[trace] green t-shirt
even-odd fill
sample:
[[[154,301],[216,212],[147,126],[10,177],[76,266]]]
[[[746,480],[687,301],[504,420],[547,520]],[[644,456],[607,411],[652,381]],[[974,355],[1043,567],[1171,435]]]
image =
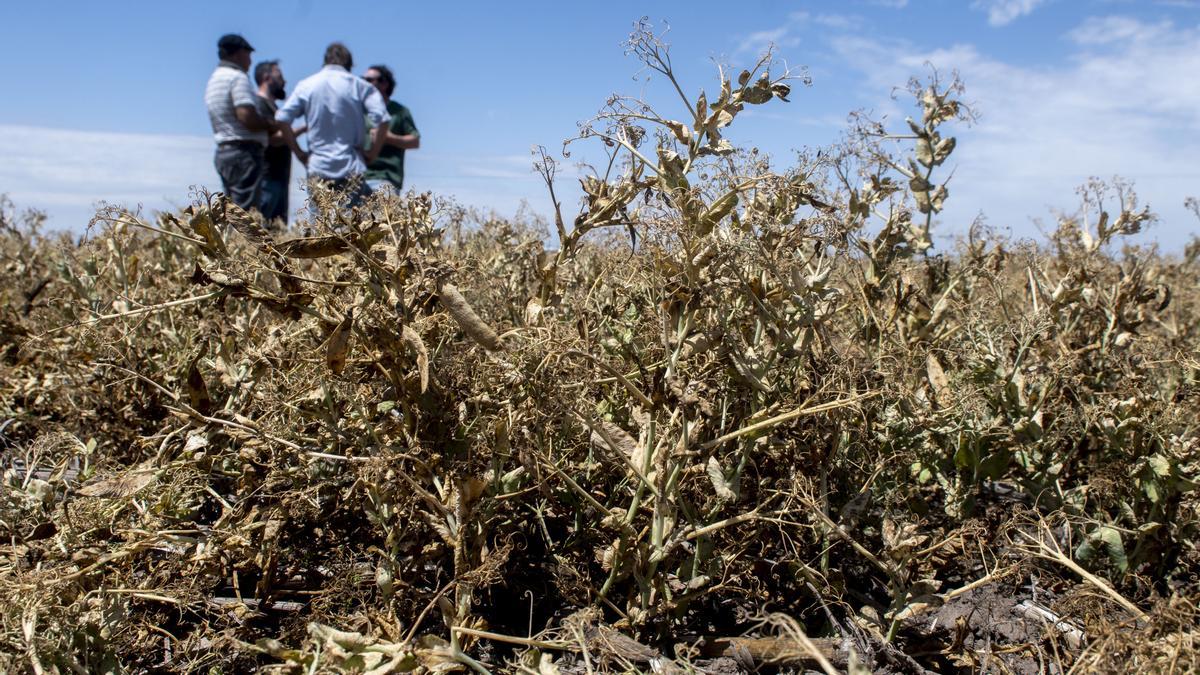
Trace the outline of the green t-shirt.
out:
[[[393,184],[398,190],[402,188],[404,172],[404,160],[405,150],[391,145],[385,145],[377,159],[368,166],[365,176],[365,180],[386,180]],[[388,100],[387,105],[388,112],[392,115],[389,130],[395,135],[419,135],[411,114],[408,108],[394,101]]]

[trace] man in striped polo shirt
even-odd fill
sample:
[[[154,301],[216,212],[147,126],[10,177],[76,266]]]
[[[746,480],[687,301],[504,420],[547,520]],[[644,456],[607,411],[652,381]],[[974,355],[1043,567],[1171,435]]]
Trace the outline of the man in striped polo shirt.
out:
[[[261,186],[265,166],[264,153],[270,133],[280,131],[291,146],[296,144],[290,126],[265,118],[258,113],[256,95],[248,76],[253,48],[241,35],[227,33],[218,40],[219,64],[208,81],[205,94],[205,101],[217,146],[214,163],[224,191],[234,203],[247,210],[260,208]],[[303,153],[296,150],[303,162]]]

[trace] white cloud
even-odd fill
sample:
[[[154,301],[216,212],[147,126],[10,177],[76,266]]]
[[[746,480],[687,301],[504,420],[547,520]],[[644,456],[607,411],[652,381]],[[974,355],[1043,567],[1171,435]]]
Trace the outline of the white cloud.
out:
[[[872,90],[882,91],[914,74],[928,73],[927,61],[946,73],[956,68],[967,86],[966,98],[982,114],[977,126],[958,130],[959,146],[950,163],[956,164],[942,232],[961,232],[981,210],[995,226],[1012,228],[1019,235],[1032,235],[1029,218],[1048,216],[1052,206],[1072,211],[1077,202],[1073,190],[1090,176],[1106,178],[1116,175],[1135,181],[1137,192],[1163,219],[1148,235],[1174,247],[1199,225],[1182,207],[1183,199],[1200,191],[1200,81],[1178,74],[1200,71],[1200,31],[1125,19],[1088,20],[1067,36],[1076,51],[1061,65],[1037,67],[1016,66],[988,57],[967,44],[924,52],[904,43],[885,43],[862,38],[835,39],[835,50],[866,78]]]
[[[141,206],[150,211],[173,208],[188,204],[191,186],[220,190],[220,182],[213,167],[213,143],[210,137],[69,130],[0,124],[0,192],[5,192],[18,208],[35,208],[47,212],[51,228],[81,232],[95,214],[95,206],[102,201],[130,208]],[[512,215],[526,200],[541,212],[549,212],[549,201],[539,179],[529,171],[532,161],[528,155],[452,156],[419,149],[406,157],[406,187],[453,197],[465,205],[477,206]],[[294,162],[290,205],[293,211],[303,206],[304,195],[299,186],[304,168]]]
[[[1045,0],[973,0],[971,7],[977,10],[986,10],[988,14],[988,21],[990,25],[998,27],[1006,25],[1017,19],[1032,12],[1039,5]]]
[[[1079,26],[1068,33],[1068,37],[1079,45],[1103,45],[1125,41],[1143,42],[1164,35],[1170,35],[1172,25],[1168,20],[1153,24],[1144,23],[1134,18],[1118,16],[1108,16],[1106,17],[1090,17]]]
[[[790,19],[788,23],[782,26],[772,29],[754,32],[744,37],[735,52],[739,54],[748,53],[762,53],[769,45],[784,46],[796,46],[799,42],[798,38],[793,35],[792,26],[795,19]]]
[[[8,125],[0,125],[0,156],[6,158],[0,164],[0,190],[5,191],[17,206],[37,208],[47,212],[54,228],[81,231],[94,214],[94,204],[102,200],[132,208],[142,204],[149,208],[165,208],[174,203],[186,202],[190,185],[213,185],[219,183],[212,165],[212,141],[204,137],[79,131]]]
[[[861,19],[855,15],[828,13],[813,13],[806,11],[798,11],[790,14],[782,24],[774,28],[751,33],[742,38],[734,54],[761,53],[770,45],[787,48],[795,47],[801,44],[801,34],[811,26],[842,31],[850,30],[861,25]]]

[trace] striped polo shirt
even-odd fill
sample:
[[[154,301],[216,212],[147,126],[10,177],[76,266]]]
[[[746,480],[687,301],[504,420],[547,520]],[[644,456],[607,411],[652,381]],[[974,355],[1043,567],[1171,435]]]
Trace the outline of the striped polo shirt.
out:
[[[268,142],[268,134],[264,131],[260,132],[250,131],[237,119],[235,109],[239,107],[248,106],[257,110],[257,96],[250,82],[248,75],[235,64],[222,60],[209,79],[205,93],[205,101],[213,131],[215,142],[220,143],[235,141],[255,141],[265,146]]]

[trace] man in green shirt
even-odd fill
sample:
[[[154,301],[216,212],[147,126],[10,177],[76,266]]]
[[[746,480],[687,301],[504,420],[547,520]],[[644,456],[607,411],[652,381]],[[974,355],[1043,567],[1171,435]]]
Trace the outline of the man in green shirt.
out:
[[[409,109],[403,105],[391,99],[396,83],[392,72],[386,65],[373,65],[367,69],[363,79],[372,84],[380,91],[387,103],[387,110],[391,117],[386,140],[378,158],[368,166],[365,176],[366,183],[372,192],[389,191],[399,194],[403,186],[405,150],[420,148],[420,136]]]

